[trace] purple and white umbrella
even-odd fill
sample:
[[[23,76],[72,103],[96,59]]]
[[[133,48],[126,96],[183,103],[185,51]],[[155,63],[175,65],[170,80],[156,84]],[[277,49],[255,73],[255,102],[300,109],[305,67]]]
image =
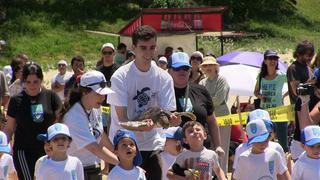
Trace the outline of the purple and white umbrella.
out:
[[[224,55],[217,58],[218,63],[222,66],[230,64],[240,64],[247,65],[255,67],[261,67],[264,58],[263,54],[259,52],[254,52],[244,51],[242,52],[232,52]],[[278,67],[280,71],[285,72],[287,71],[288,65],[286,64],[281,60],[279,60],[278,63]]]

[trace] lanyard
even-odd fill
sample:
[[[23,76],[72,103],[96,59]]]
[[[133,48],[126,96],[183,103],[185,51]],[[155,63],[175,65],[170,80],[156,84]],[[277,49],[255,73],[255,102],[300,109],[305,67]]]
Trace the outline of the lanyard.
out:
[[[186,88],[185,96],[184,99],[184,103],[183,112],[185,112],[187,108],[187,105],[189,93],[189,83]]]

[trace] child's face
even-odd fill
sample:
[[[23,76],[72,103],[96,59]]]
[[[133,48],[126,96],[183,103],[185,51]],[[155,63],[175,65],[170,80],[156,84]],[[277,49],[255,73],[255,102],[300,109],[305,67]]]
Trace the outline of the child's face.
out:
[[[265,140],[267,141],[261,142],[253,143],[252,148],[252,152],[257,154],[260,153],[264,152],[264,151],[268,146],[268,144],[269,140]]]
[[[304,145],[304,149],[309,157],[315,159],[319,159],[320,157],[320,143],[318,144],[314,144],[316,145],[310,146]]]
[[[178,140],[167,138],[165,144],[165,150],[169,152],[169,153],[173,155],[177,155],[181,152],[182,148],[181,144]]]
[[[122,138],[118,144],[116,149],[115,152],[119,158],[121,160],[128,160],[133,161],[133,160],[137,153],[137,149],[135,143],[132,139],[128,138]]]
[[[49,143],[52,149],[53,153],[58,151],[62,152],[66,152],[68,148],[70,145],[70,140],[68,136],[62,135],[58,135],[56,136],[52,139],[51,139]]]
[[[191,126],[185,129],[185,143],[190,144],[188,145],[192,146],[192,144],[203,144],[203,142],[207,137],[207,136],[202,127],[202,126],[195,124],[197,125]]]

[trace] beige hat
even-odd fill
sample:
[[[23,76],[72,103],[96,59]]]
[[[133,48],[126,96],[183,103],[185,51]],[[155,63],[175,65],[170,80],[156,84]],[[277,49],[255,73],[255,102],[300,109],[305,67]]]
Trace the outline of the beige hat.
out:
[[[218,64],[216,59],[217,58],[215,58],[211,56],[208,56],[203,59],[203,63],[201,64],[200,65],[200,66],[205,65],[211,65],[209,64],[215,65],[219,65],[219,62]]]

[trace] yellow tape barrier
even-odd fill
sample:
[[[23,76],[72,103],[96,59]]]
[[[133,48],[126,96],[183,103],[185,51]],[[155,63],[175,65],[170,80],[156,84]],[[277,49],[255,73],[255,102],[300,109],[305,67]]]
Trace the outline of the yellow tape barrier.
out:
[[[294,105],[289,105],[287,106],[283,106],[272,108],[266,109],[264,110],[268,111],[273,122],[284,122],[293,121],[294,119]],[[236,125],[240,124],[239,115],[237,114],[231,114],[233,115],[228,115],[215,118],[217,119],[217,122],[220,127],[221,126]],[[246,124],[247,119],[248,115],[249,112],[243,112],[242,114],[241,112],[242,118],[242,124]]]
[[[108,106],[101,106],[101,110],[104,114],[105,113],[109,114],[110,112],[110,107]]]

